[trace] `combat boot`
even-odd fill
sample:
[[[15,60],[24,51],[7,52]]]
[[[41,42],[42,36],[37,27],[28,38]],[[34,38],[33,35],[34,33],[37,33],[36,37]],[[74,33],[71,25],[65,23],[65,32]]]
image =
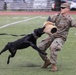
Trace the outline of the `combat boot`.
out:
[[[47,59],[46,61],[45,59],[44,66],[43,64],[42,68],[47,68],[51,63],[49,59]]]
[[[53,72],[57,71],[57,67],[56,64],[51,64],[51,71]]]

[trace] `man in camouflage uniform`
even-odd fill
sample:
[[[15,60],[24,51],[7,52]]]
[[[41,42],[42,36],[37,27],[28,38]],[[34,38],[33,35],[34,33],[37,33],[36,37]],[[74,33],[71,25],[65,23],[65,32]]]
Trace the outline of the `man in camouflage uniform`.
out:
[[[69,16],[71,15],[68,15],[68,13],[70,10],[70,5],[67,3],[65,3],[61,5],[61,12],[57,14],[52,17],[52,21],[54,22],[57,27],[58,31],[53,35],[48,36],[46,39],[42,40],[38,46],[43,52],[47,52],[46,51],[49,46],[51,51],[50,56],[50,61],[47,56],[40,54],[41,58],[44,60],[44,64],[42,68],[47,68],[51,63],[51,71],[55,72],[56,70],[57,72],[57,65],[56,67],[57,59],[58,51],[60,51],[65,41],[66,41],[69,30],[71,27],[76,27],[76,25],[75,20],[73,23],[73,19]]]

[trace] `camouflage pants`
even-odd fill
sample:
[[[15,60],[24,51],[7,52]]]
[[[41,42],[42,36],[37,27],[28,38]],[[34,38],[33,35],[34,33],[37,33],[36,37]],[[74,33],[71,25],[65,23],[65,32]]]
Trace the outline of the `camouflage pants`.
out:
[[[47,37],[47,38],[43,40],[39,43],[38,48],[40,48],[43,52],[47,52],[46,51],[49,46],[51,51],[50,54],[50,62],[56,64],[57,60],[58,51],[60,51],[64,43],[65,42],[61,39],[63,38],[57,38]],[[41,57],[44,61],[47,61],[45,60],[49,58],[45,55],[43,55],[39,53]]]

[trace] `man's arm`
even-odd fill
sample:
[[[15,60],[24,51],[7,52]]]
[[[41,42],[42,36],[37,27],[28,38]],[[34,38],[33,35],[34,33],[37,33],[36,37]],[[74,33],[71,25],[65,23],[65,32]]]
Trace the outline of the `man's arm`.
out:
[[[71,20],[71,27],[75,27],[76,29],[76,19],[75,21],[72,17]]]

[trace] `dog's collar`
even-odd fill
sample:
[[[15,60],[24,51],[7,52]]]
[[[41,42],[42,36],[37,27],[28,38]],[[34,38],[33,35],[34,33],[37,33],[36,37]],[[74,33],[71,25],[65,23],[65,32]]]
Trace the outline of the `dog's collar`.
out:
[[[33,33],[33,35],[37,40],[38,36],[37,37],[35,33]]]

